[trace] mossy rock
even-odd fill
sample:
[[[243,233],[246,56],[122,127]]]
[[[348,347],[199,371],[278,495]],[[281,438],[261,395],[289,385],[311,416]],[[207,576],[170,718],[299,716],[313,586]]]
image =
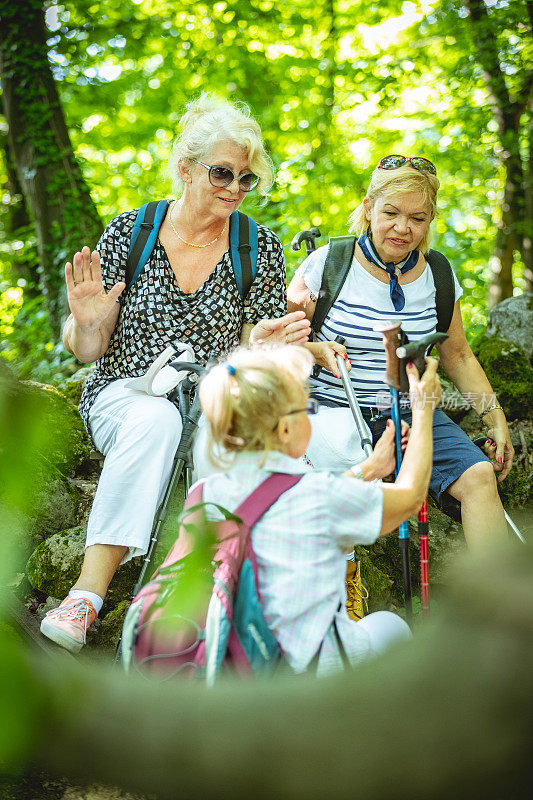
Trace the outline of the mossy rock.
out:
[[[533,414],[533,369],[528,358],[520,346],[498,338],[489,338],[481,335],[474,344],[474,350],[509,420],[530,418]]]
[[[455,559],[466,551],[467,547],[466,542],[461,524],[436,507],[429,506],[429,567],[430,583],[447,583],[446,575],[451,564]],[[417,585],[419,585],[419,560],[417,566]],[[412,521],[410,526],[414,534],[416,522]]]
[[[10,471],[19,471],[26,480],[35,472],[35,456],[49,465],[52,472],[58,471],[68,477],[72,476],[80,465],[88,459],[91,448],[90,443],[77,409],[60,391],[48,385],[14,380],[0,377],[0,431],[4,455],[10,459]]]
[[[92,448],[84,426],[76,406],[64,397],[60,391],[51,386],[32,382],[23,382],[25,390],[38,396],[41,407],[41,421],[52,433],[50,447],[45,455],[50,462],[68,476],[73,475],[78,467],[88,458]]]
[[[364,586],[368,591],[368,608],[369,612],[378,610],[382,610],[388,607],[391,601],[392,580],[373,562],[372,555],[372,551],[367,548],[358,545],[355,549],[357,561],[360,561],[361,569],[362,582]]]
[[[125,599],[109,612],[105,616],[101,621],[98,632],[98,638],[97,643],[100,648],[111,650],[115,650],[120,638],[123,624],[125,616],[130,604],[130,599]]]
[[[73,405],[78,406],[80,401],[84,386],[87,379],[94,371],[94,366],[87,366],[79,369],[59,386],[59,390],[68,398]]]
[[[527,291],[519,296],[508,298],[499,303],[491,310],[487,324],[486,333],[487,337],[491,338],[495,337],[517,345],[523,350],[527,358],[533,363],[533,293]]]
[[[435,507],[429,506],[429,560],[430,582],[440,582],[451,560],[466,547],[461,525]],[[393,533],[380,538],[367,552],[374,568],[389,581],[389,596],[384,604],[379,605],[379,608],[402,609],[404,602],[402,555],[397,534]],[[415,597],[420,591],[420,554],[418,542],[417,521],[415,517],[409,520],[409,552],[412,593]],[[377,610],[377,604],[370,610]]]
[[[49,537],[37,547],[28,560],[26,570],[29,581],[33,587],[52,597],[63,598],[78,579],[83,561],[86,535],[86,530],[83,525],[59,532]],[[136,558],[119,567],[110,585],[106,598],[106,607],[112,607],[126,598],[130,597],[139,572],[141,558]]]
[[[83,495],[78,488],[65,478],[61,476],[49,481],[42,481],[42,487],[36,496],[31,508],[28,513],[28,521],[27,530],[30,541],[36,545],[49,536],[66,529],[74,527],[78,521],[78,512]]]
[[[79,576],[83,559],[86,531],[82,525],[59,532],[49,537],[34,550],[27,563],[26,571],[29,580],[34,589],[38,589],[47,595],[61,599],[66,595]]]

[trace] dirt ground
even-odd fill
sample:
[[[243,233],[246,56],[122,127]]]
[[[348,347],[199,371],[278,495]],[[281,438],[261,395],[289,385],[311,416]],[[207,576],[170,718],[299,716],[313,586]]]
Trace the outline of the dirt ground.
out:
[[[96,784],[85,787],[70,786],[66,781],[51,779],[42,773],[22,777],[17,780],[7,782],[0,779],[0,800],[156,800],[156,798],[148,798],[126,793],[119,789],[100,786]]]

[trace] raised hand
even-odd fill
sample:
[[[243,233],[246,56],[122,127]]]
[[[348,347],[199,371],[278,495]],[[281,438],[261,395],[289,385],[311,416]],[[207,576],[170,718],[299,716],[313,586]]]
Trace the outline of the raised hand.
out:
[[[67,288],[69,306],[75,321],[80,328],[87,330],[97,328],[110,314],[115,308],[117,299],[125,287],[125,282],[119,282],[112,287],[110,291],[106,292],[102,279],[100,257],[97,251],[90,252],[89,248],[85,246],[82,251],[75,254],[72,265],[69,261],[65,267],[65,276]]]

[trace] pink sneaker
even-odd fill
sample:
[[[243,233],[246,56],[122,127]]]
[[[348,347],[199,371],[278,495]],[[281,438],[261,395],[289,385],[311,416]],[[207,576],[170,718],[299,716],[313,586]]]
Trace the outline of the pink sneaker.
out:
[[[97,613],[89,599],[68,597],[56,608],[47,613],[41,623],[40,629],[42,634],[59,645],[74,653],[79,652],[86,641],[86,629],[91,626],[97,617]]]

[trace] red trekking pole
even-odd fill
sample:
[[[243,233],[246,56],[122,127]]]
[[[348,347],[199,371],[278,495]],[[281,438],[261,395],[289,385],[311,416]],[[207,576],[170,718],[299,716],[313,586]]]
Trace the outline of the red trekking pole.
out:
[[[429,615],[430,608],[429,593],[429,558],[428,535],[429,530],[427,496],[418,513],[418,529],[420,556],[420,572],[421,602],[422,612],[425,616]]]

